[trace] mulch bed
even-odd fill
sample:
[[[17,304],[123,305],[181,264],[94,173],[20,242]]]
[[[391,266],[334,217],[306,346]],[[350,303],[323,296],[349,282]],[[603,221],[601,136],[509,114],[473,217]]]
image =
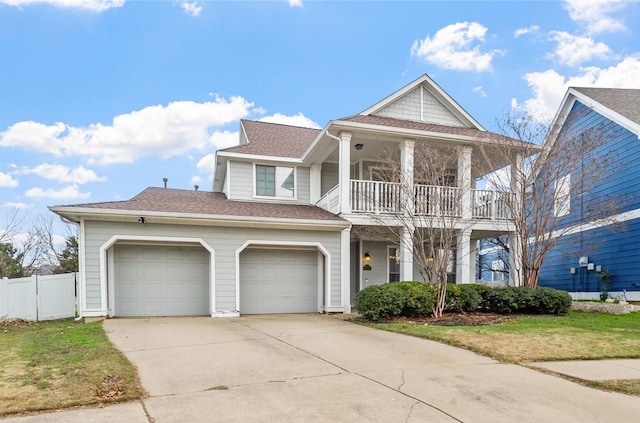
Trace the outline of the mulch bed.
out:
[[[439,318],[430,317],[416,318],[399,317],[390,321],[395,323],[418,324],[428,325],[449,326],[476,326],[498,324],[510,319],[512,316],[501,315],[493,313],[471,312],[466,312],[462,313],[445,313]]]

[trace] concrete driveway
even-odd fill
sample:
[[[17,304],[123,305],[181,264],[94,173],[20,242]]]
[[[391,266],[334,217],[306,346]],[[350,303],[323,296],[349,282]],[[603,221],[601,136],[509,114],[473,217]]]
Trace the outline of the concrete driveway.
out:
[[[315,315],[265,315],[228,319],[192,318],[115,319],[105,321],[104,326],[109,337],[138,368],[143,385],[150,395],[142,404],[149,420],[157,423],[174,422],[292,422],[315,421],[350,422],[487,422],[495,423],[532,422],[637,422],[640,415],[640,398],[593,390],[568,381],[514,365],[503,364],[467,351],[424,340],[370,329],[329,316]]]

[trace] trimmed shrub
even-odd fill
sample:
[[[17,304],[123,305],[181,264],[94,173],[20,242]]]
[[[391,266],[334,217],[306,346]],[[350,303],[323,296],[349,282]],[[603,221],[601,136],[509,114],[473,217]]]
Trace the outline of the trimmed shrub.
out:
[[[360,314],[365,318],[369,320],[377,320],[384,319],[400,315],[403,309],[405,302],[405,295],[403,291],[400,287],[388,288],[392,285],[388,284],[386,285],[374,285],[366,288],[357,293],[355,300],[355,306]]]
[[[559,315],[568,313],[572,303],[572,298],[567,292],[543,287],[538,287],[534,291],[538,301],[539,312],[543,314],[555,314]]]
[[[534,289],[526,287],[500,287],[490,289],[484,293],[482,307],[485,311],[494,312],[502,314],[510,314],[515,312],[537,314],[566,314],[571,306],[571,297],[567,292],[541,287]]]
[[[421,317],[428,316],[432,314],[435,301],[435,290],[433,285],[420,282],[410,282],[394,282],[390,284],[397,287],[403,291],[405,297],[403,309],[401,313],[402,316],[411,317]]]
[[[428,316],[432,314],[435,299],[433,286],[427,283],[403,281],[367,287],[358,293],[355,298],[355,306],[359,313],[365,318],[369,320],[377,320],[386,319],[399,316],[414,317],[419,317]]]
[[[445,301],[445,311],[457,313],[474,311],[478,310],[482,303],[483,299],[479,292],[479,287],[483,285],[467,284],[448,284]]]

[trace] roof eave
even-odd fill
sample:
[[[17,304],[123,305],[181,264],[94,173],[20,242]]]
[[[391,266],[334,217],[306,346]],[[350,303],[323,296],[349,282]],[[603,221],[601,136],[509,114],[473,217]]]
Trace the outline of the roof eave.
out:
[[[343,220],[334,220],[283,218],[243,216],[164,212],[137,210],[120,210],[74,207],[58,207],[54,206],[48,208],[53,212],[65,218],[78,223],[83,219],[122,221],[136,223],[139,217],[145,217],[146,224],[161,223],[165,224],[169,223],[187,225],[219,226],[236,227],[272,227],[312,230],[322,230],[327,231],[344,229],[351,226],[350,222]]]

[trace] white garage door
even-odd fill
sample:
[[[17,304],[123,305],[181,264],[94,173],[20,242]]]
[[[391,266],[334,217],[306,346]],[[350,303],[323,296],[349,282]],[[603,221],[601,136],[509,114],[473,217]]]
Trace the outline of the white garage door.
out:
[[[318,251],[271,250],[249,249],[241,253],[240,264],[240,314],[291,313],[318,312]]]
[[[170,316],[209,315],[209,254],[204,248],[188,247],[154,246],[116,245],[114,251],[115,316]]]

